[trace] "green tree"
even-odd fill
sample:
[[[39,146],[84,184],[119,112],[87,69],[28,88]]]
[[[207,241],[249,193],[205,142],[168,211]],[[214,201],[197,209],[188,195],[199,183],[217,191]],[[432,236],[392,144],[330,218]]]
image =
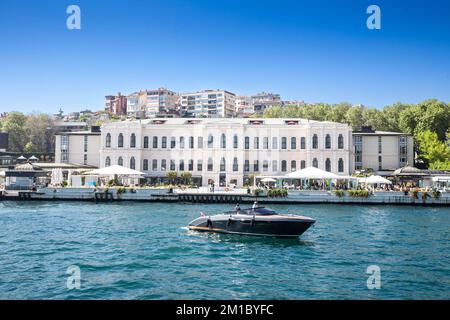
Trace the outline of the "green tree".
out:
[[[427,130],[418,134],[417,139],[418,144],[420,153],[420,158],[424,160],[428,167],[432,169],[443,169],[450,168],[450,148],[446,142],[439,141],[437,133]]]
[[[347,112],[345,118],[347,123],[351,126],[352,126],[353,130],[360,130],[361,128],[364,124],[363,116],[363,112],[364,108],[361,106],[352,106]]]
[[[26,121],[27,117],[23,113],[19,112],[10,112],[3,121],[2,128],[3,131],[9,133],[9,150],[15,152],[23,152],[25,146],[27,142],[26,127]]]
[[[329,121],[341,123],[346,123],[346,115],[351,106],[349,103],[340,103],[338,104],[333,106],[333,107],[330,111],[327,116],[327,120]]]
[[[50,152],[53,150],[54,140],[54,126],[53,121],[49,115],[42,113],[33,113],[28,116],[26,122],[26,132],[27,138],[34,148],[31,152]]]
[[[186,185],[190,184],[192,176],[193,175],[189,172],[182,172],[180,176],[183,180],[183,183]]]
[[[170,184],[174,184],[177,178],[178,177],[177,172],[173,171],[169,171],[166,173],[166,177],[168,178]]]

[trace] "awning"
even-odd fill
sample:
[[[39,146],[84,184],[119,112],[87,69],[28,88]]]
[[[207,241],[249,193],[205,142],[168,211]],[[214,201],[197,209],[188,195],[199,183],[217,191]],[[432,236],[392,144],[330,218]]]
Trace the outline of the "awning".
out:
[[[122,176],[141,176],[146,174],[133,169],[132,169],[117,165],[112,165],[114,166],[111,166],[86,172],[87,175],[96,175],[111,176],[115,175]]]
[[[389,180],[377,175],[372,175],[372,176],[365,178],[361,178],[360,177],[359,182],[369,184],[391,184],[393,183]]]
[[[338,179],[341,177],[333,173],[326,171],[313,167],[308,167],[303,169],[302,169],[285,175],[285,178],[294,179]]]

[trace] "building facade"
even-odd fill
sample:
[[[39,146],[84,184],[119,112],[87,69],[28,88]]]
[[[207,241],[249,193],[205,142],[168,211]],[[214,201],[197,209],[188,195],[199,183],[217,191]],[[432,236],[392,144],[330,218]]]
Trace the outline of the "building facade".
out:
[[[100,156],[99,151],[101,147],[101,134],[98,127],[92,127],[90,131],[66,132],[59,133],[55,135],[55,163],[62,163],[100,167]]]
[[[363,127],[361,131],[357,131],[353,132],[354,157],[354,170],[390,171],[407,165],[405,164],[414,165],[414,141],[412,136],[407,134],[394,132],[375,131],[370,127]]]
[[[127,100],[127,114],[134,116],[137,118],[153,118],[157,117],[177,114],[178,110],[179,98],[178,94],[165,88],[161,88],[154,90],[145,90],[128,95]]]
[[[235,100],[235,104],[236,112],[237,117],[247,118],[252,116],[254,113],[254,109],[251,98],[248,96],[237,96]]]
[[[256,114],[260,114],[264,113],[265,110],[270,107],[280,105],[282,104],[281,97],[279,94],[270,93],[264,92],[262,92],[252,96],[251,95],[251,99],[254,111]]]
[[[127,113],[127,97],[122,95],[123,94],[119,93],[116,95],[111,95],[105,96],[105,111],[107,111],[112,114],[117,115],[126,115]]]
[[[180,112],[185,116],[195,117],[212,118],[224,117],[225,118],[233,117],[236,115],[235,94],[224,90],[205,90],[198,92],[181,94],[180,105]]]
[[[127,121],[108,123],[102,126],[100,153],[100,168],[116,164],[142,171],[149,177],[164,178],[168,171],[190,172],[198,184],[205,185],[213,183],[217,185],[233,185],[241,186],[248,182],[253,174],[268,175],[283,175],[307,167],[312,166],[341,175],[351,174],[352,152],[352,137],[351,128],[346,124],[312,121],[301,119],[221,119],[177,118],[139,121]]]

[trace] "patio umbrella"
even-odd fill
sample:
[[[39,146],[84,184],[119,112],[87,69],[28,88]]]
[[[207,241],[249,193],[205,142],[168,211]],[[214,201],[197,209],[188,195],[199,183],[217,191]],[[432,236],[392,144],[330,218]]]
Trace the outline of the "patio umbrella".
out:
[[[16,159],[18,160],[27,160],[22,154],[21,156]]]
[[[365,178],[359,179],[360,182],[368,184],[391,184],[393,183],[389,180],[382,177],[378,175],[373,175],[367,178]]]
[[[36,161],[39,159],[33,155],[34,156],[32,156],[27,160],[32,161]]]
[[[263,182],[276,182],[276,180],[272,178],[264,178],[260,181]]]
[[[286,178],[295,179],[337,179],[340,177],[339,176],[333,173],[326,171],[313,167],[308,167],[303,169],[302,169],[285,175]]]

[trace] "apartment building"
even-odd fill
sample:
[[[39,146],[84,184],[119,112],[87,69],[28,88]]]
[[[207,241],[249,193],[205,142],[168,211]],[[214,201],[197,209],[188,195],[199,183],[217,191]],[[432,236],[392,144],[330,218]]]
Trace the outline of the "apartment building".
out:
[[[222,117],[225,118],[236,117],[235,94],[224,90],[205,90],[192,93],[185,93],[181,94],[180,105],[180,112],[185,116],[189,117],[216,118]]]

